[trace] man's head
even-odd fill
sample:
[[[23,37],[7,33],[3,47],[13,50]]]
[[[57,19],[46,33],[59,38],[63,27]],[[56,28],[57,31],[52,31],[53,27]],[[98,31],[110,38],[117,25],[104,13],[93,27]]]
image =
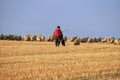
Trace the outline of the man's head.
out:
[[[60,28],[60,26],[57,26],[57,28]]]

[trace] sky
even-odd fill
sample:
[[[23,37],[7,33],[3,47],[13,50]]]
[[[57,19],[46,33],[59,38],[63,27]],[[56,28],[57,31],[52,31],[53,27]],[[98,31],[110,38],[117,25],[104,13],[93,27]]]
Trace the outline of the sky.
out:
[[[119,37],[120,39],[120,0],[0,0],[0,34],[18,34],[24,36],[22,35],[28,34],[32,34],[36,35],[41,34],[47,37],[50,35],[52,35],[54,30],[58,25],[61,26],[61,30],[63,31],[63,35],[65,36],[72,37],[70,36],[88,37],[86,36],[93,37],[111,37],[109,36]]]

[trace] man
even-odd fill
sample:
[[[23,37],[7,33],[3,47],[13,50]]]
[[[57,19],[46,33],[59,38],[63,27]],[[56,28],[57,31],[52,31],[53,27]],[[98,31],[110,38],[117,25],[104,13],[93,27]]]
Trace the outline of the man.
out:
[[[58,27],[54,30],[54,34],[53,35],[55,39],[55,45],[58,46],[60,45],[60,41],[64,47],[65,45],[65,41],[64,41],[62,32],[60,28],[60,26],[56,26]]]

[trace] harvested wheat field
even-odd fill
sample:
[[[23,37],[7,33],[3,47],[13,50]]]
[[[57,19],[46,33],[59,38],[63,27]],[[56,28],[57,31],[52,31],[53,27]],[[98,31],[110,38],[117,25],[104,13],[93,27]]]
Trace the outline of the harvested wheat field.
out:
[[[0,44],[0,80],[120,80],[120,45],[116,45],[104,43],[81,43],[80,45],[76,46],[74,46],[72,42],[66,42],[66,46],[65,47],[61,46],[59,47],[55,47],[53,42],[36,42],[16,41],[2,41],[1,39]]]

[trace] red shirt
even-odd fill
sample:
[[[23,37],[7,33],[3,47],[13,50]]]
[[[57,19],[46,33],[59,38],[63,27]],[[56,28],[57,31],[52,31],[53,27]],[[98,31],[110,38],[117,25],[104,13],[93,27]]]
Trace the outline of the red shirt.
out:
[[[54,32],[53,36],[57,37],[61,35],[62,34],[62,30],[61,32],[60,28],[56,28]]]

